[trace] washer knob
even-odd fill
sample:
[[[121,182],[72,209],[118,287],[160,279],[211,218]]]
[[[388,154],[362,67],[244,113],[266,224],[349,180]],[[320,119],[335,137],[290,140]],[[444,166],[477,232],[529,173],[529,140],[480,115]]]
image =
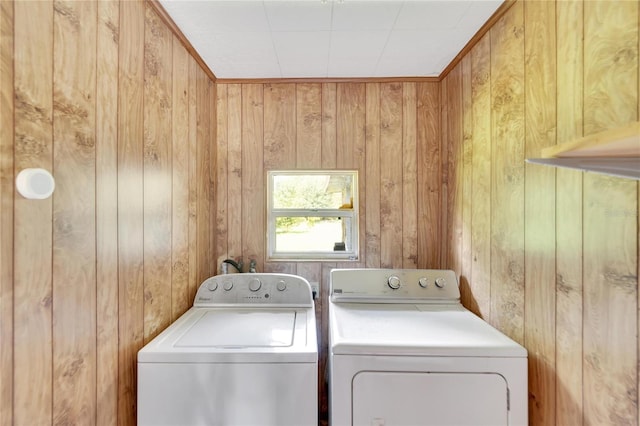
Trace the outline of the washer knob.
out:
[[[435,280],[435,284],[438,288],[442,288],[446,285],[446,281],[444,278],[440,277]]]
[[[390,276],[388,279],[388,285],[391,289],[395,290],[399,288],[401,284],[401,283],[400,279],[396,276]]]
[[[278,281],[276,286],[278,291],[283,291],[287,288],[286,283],[284,280],[279,280],[281,281]]]
[[[232,289],[233,287],[233,282],[231,281],[227,281],[223,283],[223,289],[226,291],[228,291]]]
[[[259,290],[261,287],[261,283],[259,279],[255,278],[252,278],[249,283],[249,287],[250,291],[254,292]]]
[[[428,282],[427,278],[424,277],[419,279],[418,283],[421,288],[427,288],[428,284]]]
[[[211,280],[207,283],[207,287],[209,291],[214,291],[218,288],[218,284],[216,281],[212,280]]]

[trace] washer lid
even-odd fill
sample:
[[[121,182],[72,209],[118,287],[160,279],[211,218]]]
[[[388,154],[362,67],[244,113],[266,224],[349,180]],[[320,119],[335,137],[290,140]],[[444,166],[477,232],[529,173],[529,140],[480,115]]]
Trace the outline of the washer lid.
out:
[[[214,347],[227,348],[234,347],[238,348],[245,347],[287,347],[293,344],[296,316],[296,311],[231,311],[211,310],[204,313],[193,325],[190,329],[175,342],[175,347]]]
[[[460,305],[373,304],[346,304],[330,303],[330,328],[331,348],[332,354],[436,356],[479,357],[526,357],[527,353],[524,348]]]
[[[138,363],[254,363],[317,362],[318,357],[315,313],[313,308],[199,308],[193,307],[138,352]]]

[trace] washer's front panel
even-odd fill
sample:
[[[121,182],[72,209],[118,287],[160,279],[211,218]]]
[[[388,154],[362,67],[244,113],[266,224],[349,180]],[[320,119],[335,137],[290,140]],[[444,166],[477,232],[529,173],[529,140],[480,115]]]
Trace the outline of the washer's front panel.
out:
[[[503,377],[497,374],[485,373],[450,373],[380,372],[365,371],[357,373],[352,382],[352,401],[353,425],[361,426],[377,425],[412,426],[425,424],[445,426],[499,426],[508,424],[508,404],[507,385]]]
[[[145,363],[138,365],[138,426],[183,426],[187,425],[230,426],[309,426],[317,424],[317,363],[265,364],[242,363],[176,364]]]

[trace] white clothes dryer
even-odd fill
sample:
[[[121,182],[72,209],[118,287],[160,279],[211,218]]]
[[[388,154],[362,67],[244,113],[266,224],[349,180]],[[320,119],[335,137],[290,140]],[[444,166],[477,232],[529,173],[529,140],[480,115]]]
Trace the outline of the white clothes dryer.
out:
[[[296,425],[317,425],[317,368],[318,360],[316,322],[311,288],[307,280],[294,274],[234,274],[214,276],[204,281],[197,292],[193,307],[138,352],[138,425],[248,425]]]
[[[454,271],[415,269],[336,269],[331,272],[329,312],[329,396],[330,422],[332,426],[363,425],[371,426],[464,425],[528,425],[527,395],[527,352],[523,347],[498,331],[461,305],[457,280]]]

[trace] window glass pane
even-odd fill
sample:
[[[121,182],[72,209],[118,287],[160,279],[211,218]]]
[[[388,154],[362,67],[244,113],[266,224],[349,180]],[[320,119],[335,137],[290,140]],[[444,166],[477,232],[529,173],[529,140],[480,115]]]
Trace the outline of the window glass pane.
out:
[[[267,260],[332,260],[339,259],[358,260],[358,218],[357,171],[349,170],[284,170],[268,172],[267,225]]]
[[[290,175],[282,174],[273,176],[273,192],[272,196],[273,208],[278,209],[326,209],[353,208],[353,176],[349,174],[296,174]]]
[[[338,218],[334,217],[276,217],[276,234],[275,243],[277,252],[334,252],[349,251],[354,248],[351,240],[353,222],[351,218],[345,217]]]

